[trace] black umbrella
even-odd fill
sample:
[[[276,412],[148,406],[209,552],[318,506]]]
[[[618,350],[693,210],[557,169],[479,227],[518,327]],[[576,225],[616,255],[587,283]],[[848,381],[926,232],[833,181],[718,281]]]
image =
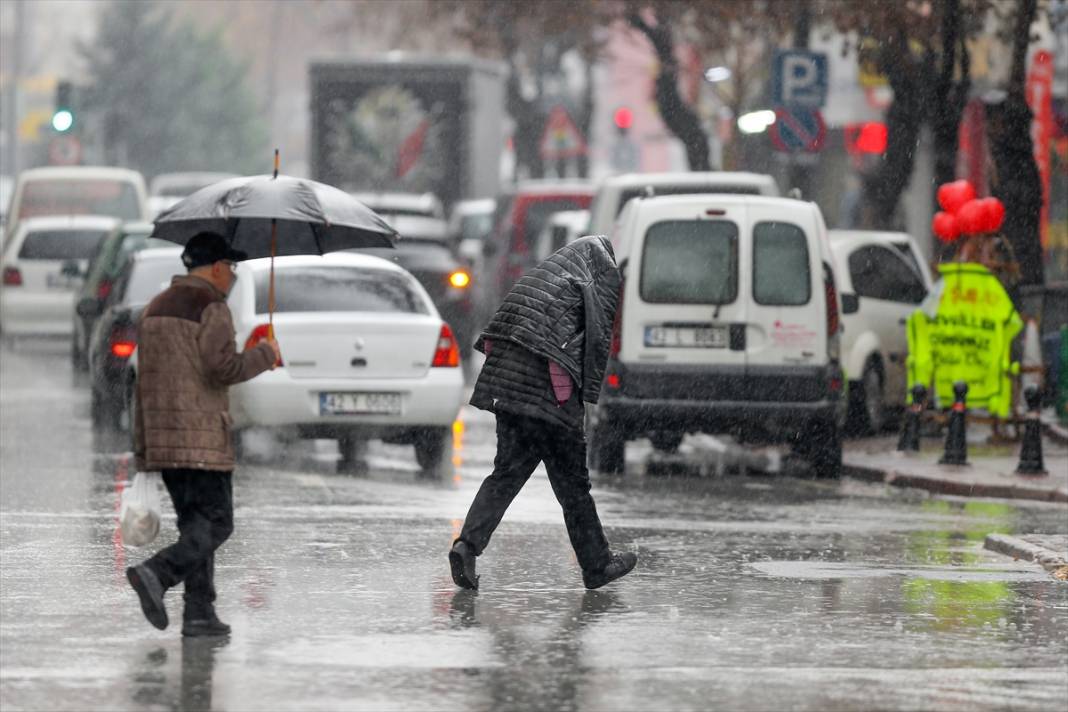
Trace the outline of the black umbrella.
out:
[[[193,236],[206,230],[224,235],[234,248],[246,252],[250,258],[271,257],[269,308],[272,324],[274,307],[274,257],[284,255],[312,255],[355,248],[392,247],[396,232],[375,212],[348,194],[331,186],[313,181],[278,174],[278,155],[276,150],[274,174],[227,179],[198,190],[159,215],[154,222],[153,237],[183,245]]]

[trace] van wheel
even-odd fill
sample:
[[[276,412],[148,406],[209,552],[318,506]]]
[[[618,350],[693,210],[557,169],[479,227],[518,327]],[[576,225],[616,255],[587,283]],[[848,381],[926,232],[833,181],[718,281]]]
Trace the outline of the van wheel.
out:
[[[677,451],[683,439],[684,434],[680,432],[664,431],[656,431],[650,435],[650,439],[654,447],[659,451],[667,453],[673,453]]]
[[[849,422],[853,431],[863,434],[879,434],[886,428],[886,409],[884,393],[884,380],[881,368],[875,361],[869,361],[865,367],[860,382],[850,392]]]
[[[422,470],[422,475],[428,478],[439,478],[443,479],[451,476],[452,458],[452,436],[451,429],[447,427],[434,427],[424,429],[417,434],[413,443],[416,460]]]
[[[841,433],[834,419],[826,421],[814,421],[802,430],[794,447],[795,452],[808,462],[812,468],[814,477],[820,479],[840,479],[842,469],[842,446]]]
[[[90,414],[93,427],[97,429],[118,432],[120,428],[120,418],[122,407],[121,403],[116,403],[115,399],[104,396],[95,388],[91,388]]]
[[[616,475],[623,474],[625,467],[625,439],[619,429],[610,422],[605,422],[598,425],[592,432],[589,443],[589,450],[592,469],[599,473]]]

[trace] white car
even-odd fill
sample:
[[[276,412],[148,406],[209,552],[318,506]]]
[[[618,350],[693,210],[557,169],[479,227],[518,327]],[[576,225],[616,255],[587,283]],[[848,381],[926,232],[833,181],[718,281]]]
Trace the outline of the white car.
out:
[[[5,336],[30,335],[70,335],[73,330],[72,316],[77,292],[85,275],[89,261],[104,238],[119,223],[115,218],[94,216],[64,216],[23,219],[7,243],[3,253],[2,266],[2,286],[0,290],[0,322]]]
[[[168,209],[186,197],[200,189],[226,179],[237,177],[237,174],[221,172],[179,172],[159,174],[150,183],[148,203],[149,208],[153,217]]]
[[[283,365],[231,389],[231,413],[236,431],[255,426],[292,429],[305,438],[337,438],[342,457],[341,469],[353,468],[364,441],[374,439],[414,445],[416,458],[423,471],[445,473],[451,466],[452,425],[462,405],[464,384],[457,341],[422,286],[409,272],[383,259],[355,253],[337,253],[324,256],[293,256],[275,260],[276,308],[273,327],[282,353]],[[269,259],[241,262],[237,282],[229,298],[239,345],[249,349],[268,334],[268,305]]]
[[[455,246],[458,254],[477,274],[481,273],[483,245],[492,232],[496,202],[493,198],[460,201],[453,208],[449,218],[448,230],[450,239]]]
[[[560,248],[586,234],[589,221],[589,212],[585,210],[570,210],[553,213],[535,240],[535,257],[537,261],[543,260]]]
[[[375,192],[351,192],[352,196],[387,220],[393,216],[415,216],[444,219],[445,215],[441,201],[433,193]]]
[[[930,271],[915,240],[908,233],[852,230],[831,230],[830,237],[843,308],[842,361],[849,381],[850,403],[849,419],[857,430],[877,433],[886,426],[888,410],[901,409],[906,404],[907,380],[907,319],[926,297],[933,287]]]
[[[644,197],[691,194],[725,193],[779,196],[780,192],[774,178],[768,175],[745,172],[698,172],[630,173],[606,178],[600,183],[590,208],[590,222],[585,234],[610,236],[614,245],[618,247],[618,239],[614,234],[617,218],[629,200],[639,196]]]

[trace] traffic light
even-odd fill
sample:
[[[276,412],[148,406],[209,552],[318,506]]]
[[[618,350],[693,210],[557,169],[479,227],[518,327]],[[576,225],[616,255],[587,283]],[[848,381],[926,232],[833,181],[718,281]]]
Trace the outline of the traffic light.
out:
[[[56,84],[55,105],[51,123],[54,130],[58,133],[68,133],[74,128],[75,116],[72,97],[73,91],[70,81],[61,81]]]
[[[631,127],[633,122],[633,114],[630,108],[624,107],[620,107],[613,113],[613,120],[618,131],[621,135],[625,135]]]

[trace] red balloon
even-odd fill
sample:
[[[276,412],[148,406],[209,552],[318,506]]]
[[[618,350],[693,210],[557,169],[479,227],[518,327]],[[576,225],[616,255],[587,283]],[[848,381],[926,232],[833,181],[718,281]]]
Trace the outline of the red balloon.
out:
[[[949,213],[940,211],[934,215],[932,223],[932,229],[936,236],[941,240],[948,243],[957,239],[960,234],[960,227],[957,218],[953,215]]]
[[[986,211],[982,201],[973,199],[961,206],[956,215],[959,222],[961,233],[968,235],[973,235],[981,233],[985,231],[985,227],[984,220]]]
[[[962,206],[976,197],[975,189],[969,181],[963,179],[941,185],[937,192],[938,203],[947,213],[957,214]]]
[[[1004,204],[997,198],[991,197],[983,200],[985,212],[985,227],[987,232],[995,232],[999,230],[1004,222],[1005,212]]]

